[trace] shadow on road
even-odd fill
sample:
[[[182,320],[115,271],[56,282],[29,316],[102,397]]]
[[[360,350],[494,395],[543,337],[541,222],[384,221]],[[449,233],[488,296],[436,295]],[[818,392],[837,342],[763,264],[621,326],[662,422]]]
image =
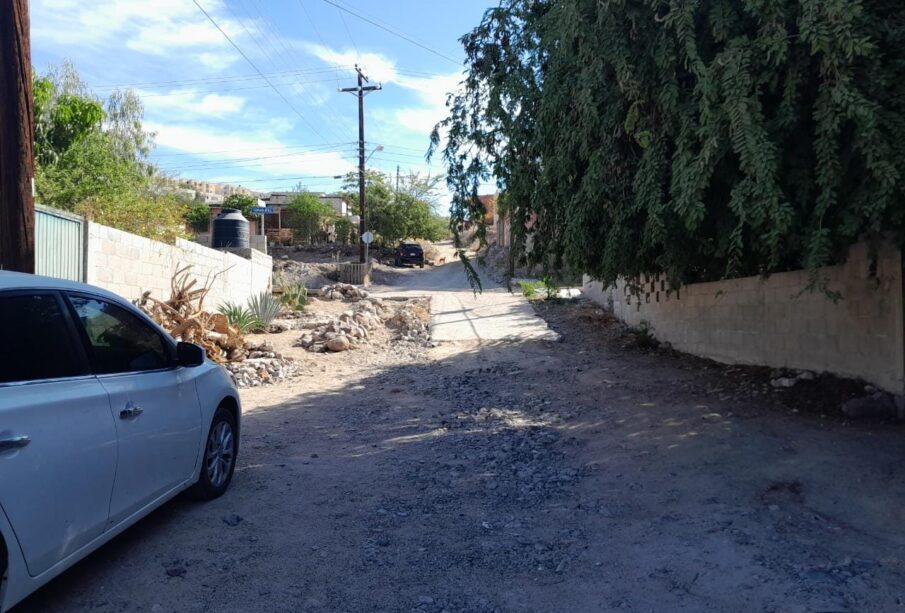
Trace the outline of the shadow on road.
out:
[[[900,466],[905,448],[900,431],[882,426],[857,426],[792,412],[728,369],[673,354],[622,347],[613,334],[575,318],[563,308],[552,320],[565,342],[498,342],[439,348],[432,361],[398,364],[336,384],[331,392],[311,393],[302,388],[286,402],[248,407],[240,464],[231,492],[211,504],[171,503],[34,596],[20,611],[560,611],[893,610],[905,575],[901,526],[905,488]],[[223,519],[242,518],[234,527]]]

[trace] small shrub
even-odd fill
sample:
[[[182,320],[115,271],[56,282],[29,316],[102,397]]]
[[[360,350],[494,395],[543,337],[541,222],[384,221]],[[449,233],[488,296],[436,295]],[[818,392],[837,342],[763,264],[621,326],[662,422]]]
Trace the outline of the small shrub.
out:
[[[559,289],[553,279],[550,275],[545,275],[541,281],[541,285],[545,293],[546,299],[552,299],[557,297]]]
[[[643,320],[636,326],[632,326],[626,329],[627,334],[631,336],[634,344],[639,347],[652,349],[660,346],[660,342],[656,338],[653,333],[653,328],[648,321]]]
[[[255,330],[261,327],[261,323],[250,309],[234,303],[226,302],[217,309],[221,314],[225,315],[229,324],[239,330],[240,333],[246,334]]]
[[[248,307],[256,319],[260,324],[260,329],[267,329],[275,318],[279,315],[280,309],[280,303],[270,292],[265,291],[260,294],[252,296],[249,300]]]
[[[298,311],[303,310],[307,303],[308,299],[308,291],[304,284],[296,283],[282,288],[282,292],[280,296],[280,303],[284,306],[292,310]]]
[[[535,282],[525,281],[519,281],[518,284],[520,287],[523,294],[527,298],[533,298],[536,294],[539,285]]]

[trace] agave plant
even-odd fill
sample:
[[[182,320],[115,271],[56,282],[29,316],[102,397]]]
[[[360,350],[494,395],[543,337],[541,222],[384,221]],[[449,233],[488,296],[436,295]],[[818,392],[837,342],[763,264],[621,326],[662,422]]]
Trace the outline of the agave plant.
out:
[[[281,306],[277,300],[269,291],[265,291],[260,294],[252,296],[249,300],[248,307],[251,312],[259,323],[261,328],[266,329],[279,314]]]
[[[261,327],[261,323],[251,310],[236,303],[226,302],[217,309],[221,314],[225,315],[229,324],[239,330],[240,333],[245,334]]]

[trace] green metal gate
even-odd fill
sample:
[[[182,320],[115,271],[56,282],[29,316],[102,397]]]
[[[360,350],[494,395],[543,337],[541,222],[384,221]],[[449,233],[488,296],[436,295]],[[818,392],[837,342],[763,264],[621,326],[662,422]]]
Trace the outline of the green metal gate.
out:
[[[66,212],[36,204],[35,217],[35,258],[36,274],[40,275],[81,282],[86,280],[85,271],[85,240],[86,224],[83,218]]]

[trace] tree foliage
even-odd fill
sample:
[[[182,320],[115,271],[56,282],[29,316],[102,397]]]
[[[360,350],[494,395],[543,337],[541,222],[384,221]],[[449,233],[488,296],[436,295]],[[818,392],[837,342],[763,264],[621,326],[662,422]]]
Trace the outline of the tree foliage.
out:
[[[192,231],[198,233],[202,233],[206,232],[210,229],[211,217],[211,212],[210,207],[202,202],[194,202],[189,204],[185,216],[186,222]]]
[[[314,194],[305,192],[296,195],[289,201],[287,206],[292,215],[292,226],[296,239],[303,240],[309,244],[316,242],[324,227],[325,222],[334,215],[334,209],[328,204],[323,202]]]
[[[367,226],[376,236],[376,245],[393,246],[403,239],[424,239],[430,241],[440,241],[448,236],[449,222],[434,212],[434,208],[439,199],[437,191],[438,179],[421,176],[417,173],[410,173],[402,177],[397,192],[392,178],[378,171],[368,170],[366,176]],[[357,173],[348,173],[344,185],[345,197],[350,201],[353,211],[360,214]]]
[[[239,210],[246,219],[250,219],[253,217],[252,208],[257,207],[257,200],[255,197],[245,194],[235,193],[237,194],[231,194],[224,199],[223,204],[223,208],[230,208]]]
[[[131,91],[113,93],[106,103],[92,97],[71,65],[65,64],[59,68],[53,68],[45,75],[34,75],[36,179],[37,201],[50,206],[75,212],[100,223],[157,240],[171,241],[184,234],[186,206],[175,197],[159,193],[156,170],[147,160],[153,141],[153,135],[142,130],[143,110],[140,101]]]
[[[452,220],[480,222],[484,211],[475,197],[479,186],[493,176],[505,196],[517,245],[524,245],[525,219],[537,214],[530,259],[554,267],[565,265],[606,281],[664,272],[674,284],[806,267],[812,269],[843,260],[849,245],[865,238],[875,242],[890,232],[901,244],[905,223],[905,3],[895,0],[505,0],[463,38],[468,70],[461,89],[449,98],[449,117],[433,132],[434,149],[443,133],[447,140],[443,153],[453,197]]]

